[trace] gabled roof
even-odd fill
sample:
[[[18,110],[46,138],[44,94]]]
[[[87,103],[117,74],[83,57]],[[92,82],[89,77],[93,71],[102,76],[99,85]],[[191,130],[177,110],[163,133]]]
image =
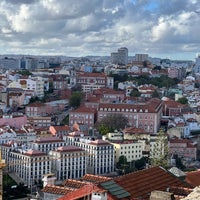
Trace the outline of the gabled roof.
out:
[[[81,179],[83,181],[92,182],[98,184],[96,183],[100,183],[103,182],[108,181],[113,179],[108,177],[103,176],[90,174],[88,174],[84,175]]]
[[[102,188],[98,186],[92,184],[88,184],[80,188],[73,192],[71,192],[62,197],[58,198],[58,200],[76,200],[80,199],[87,198],[94,192],[102,193],[106,191]],[[107,200],[115,200],[115,198],[110,197],[110,196],[109,194]]]
[[[115,178],[114,179],[115,182],[125,189],[125,190],[131,194],[131,198],[140,198],[144,200],[145,200],[149,199],[151,191],[158,190],[162,191],[166,191],[170,186],[183,187],[191,187],[189,188],[193,187],[185,182],[183,182],[177,178],[172,174],[166,170],[160,167],[153,167],[151,168],[142,170],[135,172],[122,176]]]
[[[62,184],[64,187],[74,188],[78,189],[76,188],[81,188],[83,186],[87,184],[87,183],[82,181],[70,179],[65,180]]]
[[[55,194],[60,195],[64,195],[74,190],[69,188],[57,186],[51,185],[46,185],[42,190],[42,192],[47,193]]]

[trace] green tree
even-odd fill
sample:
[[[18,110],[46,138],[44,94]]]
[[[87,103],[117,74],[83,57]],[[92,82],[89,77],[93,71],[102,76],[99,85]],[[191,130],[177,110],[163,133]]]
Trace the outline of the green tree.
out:
[[[69,125],[69,115],[66,115],[64,119],[61,121],[60,125]]]
[[[188,99],[186,97],[182,97],[177,100],[177,101],[182,104],[188,104]]]
[[[124,116],[125,115],[118,113],[120,114],[109,114],[105,117],[100,120],[100,121],[96,123],[96,127],[98,131],[102,134],[105,134],[109,132],[114,132],[112,131],[117,130],[124,129],[128,124],[128,118]]]
[[[119,169],[120,173],[120,174],[124,174],[128,171],[129,167],[129,164],[128,164],[126,156],[122,155],[119,157],[119,161],[117,163],[117,168]]]
[[[141,95],[137,88],[135,88],[131,91],[130,96],[135,97],[139,97]]]
[[[139,169],[144,168],[146,164],[146,160],[145,157],[143,157],[140,159],[135,161],[135,168]]]
[[[113,130],[111,129],[105,125],[104,124],[100,124],[98,127],[98,131],[103,135],[105,135]]]
[[[17,72],[20,74],[26,76],[32,75],[32,73],[28,70],[22,70]]]
[[[70,106],[76,108],[80,106],[82,98],[82,93],[77,91],[75,92],[73,92],[71,98],[70,96],[69,104]]]
[[[168,166],[168,141],[167,136],[164,132],[163,130],[160,130],[157,135],[156,138],[152,152],[150,152],[150,160],[151,166],[161,166],[165,168]]]

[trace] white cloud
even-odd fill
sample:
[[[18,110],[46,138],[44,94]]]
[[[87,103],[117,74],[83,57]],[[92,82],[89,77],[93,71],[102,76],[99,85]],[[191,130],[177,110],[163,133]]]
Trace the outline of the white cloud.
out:
[[[200,29],[199,25],[200,21],[200,16],[198,12],[200,9],[200,2],[193,0],[171,0],[169,5],[166,0],[101,0],[66,0],[19,0],[15,1],[9,0],[1,0],[0,5],[0,53],[9,52],[14,53],[14,51],[23,53],[48,54],[46,53],[80,56],[90,54],[110,55],[110,52],[114,51],[121,46],[127,46],[132,54],[139,52],[143,52],[151,54],[162,54],[175,55],[174,51],[178,50],[180,52],[194,54],[199,50],[198,44],[200,41],[199,35]]]

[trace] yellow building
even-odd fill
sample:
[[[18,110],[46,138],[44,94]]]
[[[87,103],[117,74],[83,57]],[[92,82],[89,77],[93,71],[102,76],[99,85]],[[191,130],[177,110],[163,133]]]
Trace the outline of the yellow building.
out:
[[[116,164],[119,160],[119,157],[123,155],[124,156],[126,156],[127,160],[127,162],[130,162],[134,160],[137,160],[143,157],[143,155],[142,153],[144,148],[144,144],[142,142],[136,141],[124,141],[122,142],[118,142],[112,143],[110,144],[114,145],[115,153],[115,162]]]

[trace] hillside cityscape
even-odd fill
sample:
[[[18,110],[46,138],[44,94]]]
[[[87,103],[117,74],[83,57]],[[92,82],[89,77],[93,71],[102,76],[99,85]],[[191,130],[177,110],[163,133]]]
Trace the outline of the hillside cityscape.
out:
[[[89,199],[93,200],[138,199],[144,200],[183,199],[198,199],[200,180],[200,57],[197,53],[195,60],[171,60],[167,58],[154,58],[147,54],[139,53],[129,57],[129,50],[125,47],[120,47],[106,56],[91,56],[81,57],[26,55],[0,55],[0,121],[1,169],[3,173],[1,177],[1,192],[3,199],[39,199],[50,200]]]

